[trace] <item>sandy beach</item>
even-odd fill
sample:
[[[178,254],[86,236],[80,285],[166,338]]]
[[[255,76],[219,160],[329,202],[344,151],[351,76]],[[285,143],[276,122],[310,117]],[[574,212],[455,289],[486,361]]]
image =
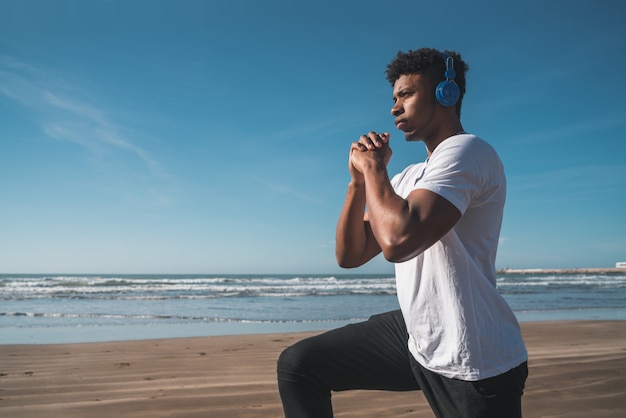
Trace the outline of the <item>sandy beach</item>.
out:
[[[282,413],[275,377],[275,360],[283,348],[295,341],[313,333],[271,334],[55,345],[0,345],[0,417],[14,417],[281,417]],[[626,417],[626,323],[622,321],[561,321],[528,323],[522,325],[530,356],[530,373],[523,402],[525,417]],[[353,391],[333,394],[336,417],[434,417],[420,392],[373,392]]]

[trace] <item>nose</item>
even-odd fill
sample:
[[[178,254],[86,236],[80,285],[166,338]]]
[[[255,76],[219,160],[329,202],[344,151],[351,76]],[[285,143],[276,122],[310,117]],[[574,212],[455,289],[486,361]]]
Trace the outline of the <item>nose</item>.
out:
[[[402,107],[400,103],[400,101],[397,101],[391,109],[391,114],[395,117],[403,113]]]

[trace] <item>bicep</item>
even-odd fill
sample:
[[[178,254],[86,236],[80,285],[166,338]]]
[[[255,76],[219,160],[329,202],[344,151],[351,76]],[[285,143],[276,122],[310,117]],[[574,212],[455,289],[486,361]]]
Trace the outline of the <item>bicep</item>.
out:
[[[427,189],[415,189],[406,197],[406,205],[408,212],[408,217],[404,231],[403,236],[396,242],[397,246],[389,251],[390,257],[386,257],[391,261],[398,262],[405,261],[420,254],[438,241],[454,227],[462,215],[458,208],[445,198]]]
[[[407,199],[408,204],[411,215],[415,220],[419,222],[419,234],[425,239],[431,241],[431,245],[442,238],[447,232],[451,230],[461,217],[462,215],[458,208],[445,198],[436,193],[426,189],[416,189],[410,193]]]

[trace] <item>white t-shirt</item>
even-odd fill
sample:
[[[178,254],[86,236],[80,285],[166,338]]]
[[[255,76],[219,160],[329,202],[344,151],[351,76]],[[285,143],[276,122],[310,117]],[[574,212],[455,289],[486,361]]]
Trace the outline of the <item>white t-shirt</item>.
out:
[[[392,184],[396,192],[405,199],[414,189],[427,189],[447,199],[461,212],[462,217],[450,232],[420,255],[395,265],[398,298],[406,323],[409,336],[409,350],[418,362],[426,368],[446,377],[474,381],[499,375],[519,365],[528,359],[518,322],[511,309],[496,289],[495,260],[501,225],[506,192],[506,182],[502,164],[495,150],[483,140],[473,135],[463,134],[451,137],[440,143],[426,162],[409,166],[404,171],[393,177]]]

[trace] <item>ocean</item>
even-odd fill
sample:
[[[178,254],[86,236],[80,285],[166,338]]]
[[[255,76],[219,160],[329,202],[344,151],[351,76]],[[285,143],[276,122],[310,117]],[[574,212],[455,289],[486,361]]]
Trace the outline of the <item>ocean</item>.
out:
[[[122,340],[325,330],[366,319],[373,314],[398,308],[393,275],[114,275],[0,274],[0,344],[89,342]],[[498,274],[498,288],[521,321],[592,319],[626,320],[626,272],[610,274]]]

